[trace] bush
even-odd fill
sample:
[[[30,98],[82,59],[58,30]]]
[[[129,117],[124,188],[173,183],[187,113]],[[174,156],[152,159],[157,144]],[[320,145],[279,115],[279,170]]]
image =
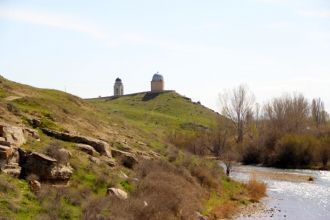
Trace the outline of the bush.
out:
[[[313,152],[318,148],[320,144],[318,140],[314,136],[292,135],[286,135],[277,142],[274,153],[271,155],[270,164],[277,167],[286,168],[291,168],[304,167],[309,165],[313,162],[314,158]]]
[[[243,150],[242,161],[243,164],[257,164],[261,163],[261,153],[262,155],[261,149],[252,144],[250,144]]]
[[[66,153],[60,150],[62,147],[63,149],[61,142],[57,141],[53,141],[47,146],[46,150],[46,154],[56,159],[59,164],[67,164],[70,160],[70,156]]]
[[[259,200],[265,196],[266,196],[266,191],[267,187],[265,183],[261,182],[258,182],[255,176],[252,176],[246,185],[246,187],[248,191],[251,198],[250,200],[253,202],[259,202]]]
[[[330,137],[328,136],[321,139],[321,144],[318,155],[319,157],[319,159],[322,164],[323,168],[327,168],[328,161],[330,157]]]

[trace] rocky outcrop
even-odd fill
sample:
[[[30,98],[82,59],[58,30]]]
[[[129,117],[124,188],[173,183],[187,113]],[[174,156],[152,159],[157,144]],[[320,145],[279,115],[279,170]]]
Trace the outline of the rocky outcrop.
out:
[[[35,130],[23,127],[13,126],[5,124],[0,124],[0,170],[3,172],[11,175],[16,177],[20,176],[21,168],[19,165],[19,155],[18,150],[21,145],[26,144],[27,138],[31,138],[39,140],[39,136],[37,131]]]
[[[111,157],[111,150],[109,144],[104,141],[90,137],[77,135],[52,130],[44,128],[42,128],[42,130],[46,135],[62,140],[77,143],[86,144],[92,146],[95,150],[101,154],[106,156]]]
[[[118,158],[121,164],[122,165],[128,168],[132,169],[134,165],[138,163],[138,161],[135,155],[131,153],[115,149],[111,149],[113,150],[111,152],[114,158]]]
[[[16,146],[17,147],[22,146],[25,142],[26,144],[26,140],[23,129],[22,127],[11,126],[0,124],[0,137],[1,137],[8,143],[12,146]]]
[[[1,170],[2,172],[17,178],[19,177],[21,172],[21,168],[18,163],[8,163],[1,167]]]
[[[9,159],[10,160],[14,153],[14,148],[13,148],[9,146],[0,145],[0,166],[2,162],[3,163],[8,163]]]
[[[73,173],[73,170],[70,165],[66,165],[58,164],[57,160],[44,154],[39,153],[35,152],[27,152],[21,149],[20,150],[20,165],[22,168],[21,174],[21,178],[25,178],[30,175],[34,175],[38,176],[39,180],[43,181],[56,182],[67,182],[70,178]]]
[[[109,188],[107,192],[108,195],[114,197],[115,197],[122,200],[126,200],[128,198],[128,194],[124,191],[120,189],[116,188]]]
[[[84,152],[92,156],[97,155],[95,154],[99,154],[97,152],[92,146],[84,144],[76,144],[76,146],[79,150]]]

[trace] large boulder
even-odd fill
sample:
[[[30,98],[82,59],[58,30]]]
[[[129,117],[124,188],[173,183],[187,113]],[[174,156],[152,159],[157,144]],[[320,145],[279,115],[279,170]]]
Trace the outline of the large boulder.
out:
[[[97,152],[92,146],[85,144],[76,144],[76,146],[79,150],[84,152],[92,156],[97,154]]]
[[[120,189],[116,188],[109,188],[107,192],[109,196],[115,197],[122,200],[126,200],[128,198],[128,194],[124,191]]]
[[[21,149],[20,150],[20,164],[22,168],[21,177],[25,178],[31,175],[37,175],[40,181],[59,182],[67,182],[73,174],[73,168],[69,165],[57,164],[57,160],[44,154],[36,152],[27,152]]]
[[[131,169],[134,165],[138,163],[138,161],[135,155],[131,153],[115,149],[112,149],[111,153],[114,158],[118,158],[118,161],[124,166]]]
[[[46,135],[62,140],[77,143],[86,144],[92,146],[95,150],[101,154],[106,156],[111,157],[111,150],[109,145],[107,142],[94,138],[85,136],[77,135],[72,134],[63,132],[56,131],[44,128],[42,128],[42,130]]]
[[[26,139],[24,135],[23,128],[21,127],[12,126],[0,124],[0,137],[1,137],[7,142],[14,146],[19,147],[26,143]]]
[[[69,165],[61,165],[63,164],[56,166],[51,170],[51,176],[50,180],[59,181],[68,181],[72,175],[73,173],[73,168]]]

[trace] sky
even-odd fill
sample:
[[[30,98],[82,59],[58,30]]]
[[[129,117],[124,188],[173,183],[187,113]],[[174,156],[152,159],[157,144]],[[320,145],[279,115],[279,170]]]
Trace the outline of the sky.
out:
[[[218,97],[220,92],[243,84],[248,86],[255,95],[258,102],[262,103],[286,93],[301,93],[308,98],[321,97],[330,111],[330,0],[165,0],[92,0],[0,0],[0,74],[8,79],[42,88],[51,88],[66,91],[83,98],[112,95],[115,78],[120,77],[123,81],[126,94],[150,90],[151,75],[158,72],[164,76],[166,89],[174,90],[219,112]]]

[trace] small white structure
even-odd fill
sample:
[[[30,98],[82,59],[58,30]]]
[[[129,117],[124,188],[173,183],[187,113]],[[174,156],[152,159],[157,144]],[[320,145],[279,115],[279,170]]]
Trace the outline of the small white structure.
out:
[[[117,78],[114,85],[114,96],[120,96],[124,95],[124,87],[121,79],[119,78]]]
[[[151,92],[154,92],[155,93],[164,91],[164,79],[162,75],[161,75],[157,72],[158,73],[154,74],[151,82]]]

